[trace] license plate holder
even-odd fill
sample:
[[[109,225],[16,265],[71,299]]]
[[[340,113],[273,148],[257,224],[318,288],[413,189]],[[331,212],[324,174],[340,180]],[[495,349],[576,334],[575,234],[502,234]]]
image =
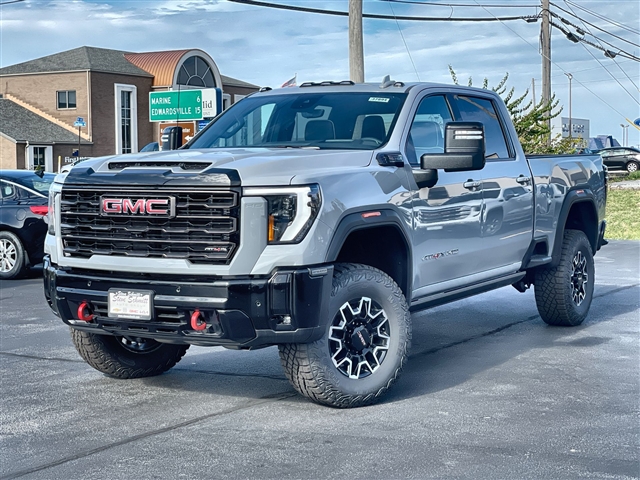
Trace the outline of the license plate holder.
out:
[[[150,320],[152,316],[154,291],[123,289],[111,288],[108,292],[108,317],[115,318],[139,320]]]

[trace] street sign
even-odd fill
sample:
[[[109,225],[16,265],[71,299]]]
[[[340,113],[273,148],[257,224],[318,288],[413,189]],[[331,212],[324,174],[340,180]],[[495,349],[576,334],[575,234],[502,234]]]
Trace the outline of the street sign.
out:
[[[202,112],[204,118],[212,118],[217,116],[222,110],[222,90],[219,88],[211,88],[202,90]]]
[[[150,121],[155,122],[166,121],[199,120],[203,118],[202,111],[202,94],[200,90],[185,90],[180,92],[176,91],[150,92],[149,96],[150,102]]]
[[[636,118],[633,122],[636,126],[640,127],[640,118]]]
[[[76,121],[75,121],[73,126],[76,127],[86,127],[86,123],[83,118],[84,117],[77,117]]]

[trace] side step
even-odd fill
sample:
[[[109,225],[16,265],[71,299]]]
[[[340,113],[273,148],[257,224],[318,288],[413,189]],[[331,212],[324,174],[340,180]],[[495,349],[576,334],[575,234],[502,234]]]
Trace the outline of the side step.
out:
[[[518,272],[507,276],[489,280],[453,290],[443,292],[422,297],[412,300],[410,307],[410,311],[416,311],[448,303],[478,294],[513,284],[524,278],[526,274],[525,272]]]

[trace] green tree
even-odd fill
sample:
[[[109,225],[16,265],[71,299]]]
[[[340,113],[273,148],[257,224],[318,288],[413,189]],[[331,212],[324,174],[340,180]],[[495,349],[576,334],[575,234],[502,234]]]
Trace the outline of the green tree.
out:
[[[512,119],[516,131],[523,149],[528,154],[548,154],[571,153],[577,148],[585,146],[585,140],[574,138],[563,138],[559,134],[550,139],[551,131],[549,126],[550,120],[561,114],[563,108],[558,106],[559,102],[554,94],[549,102],[542,100],[535,104],[532,98],[528,98],[529,94],[529,88],[521,96],[515,96],[515,86],[509,89],[506,85],[509,75],[507,72],[499,83],[490,89],[502,97]],[[449,70],[454,84],[459,85],[458,79],[453,67],[449,64]],[[484,78],[482,88],[489,89],[489,80]],[[468,78],[468,87],[473,85],[472,77]]]

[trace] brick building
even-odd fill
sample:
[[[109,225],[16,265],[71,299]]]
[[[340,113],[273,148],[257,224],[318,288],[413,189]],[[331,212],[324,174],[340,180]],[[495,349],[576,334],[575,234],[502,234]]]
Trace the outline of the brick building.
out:
[[[43,165],[47,171],[57,171],[60,166],[73,160],[73,151],[79,149],[80,156],[87,157],[136,152],[146,144],[159,139],[160,126],[149,121],[149,93],[154,91],[217,88],[222,89],[225,108],[246,95],[258,90],[257,86],[219,74],[217,65],[209,55],[199,49],[135,53],[84,46],[0,69],[0,169],[30,169]],[[82,117],[86,126],[79,129],[73,125],[78,117]],[[193,131],[197,130],[197,123],[193,122]]]

